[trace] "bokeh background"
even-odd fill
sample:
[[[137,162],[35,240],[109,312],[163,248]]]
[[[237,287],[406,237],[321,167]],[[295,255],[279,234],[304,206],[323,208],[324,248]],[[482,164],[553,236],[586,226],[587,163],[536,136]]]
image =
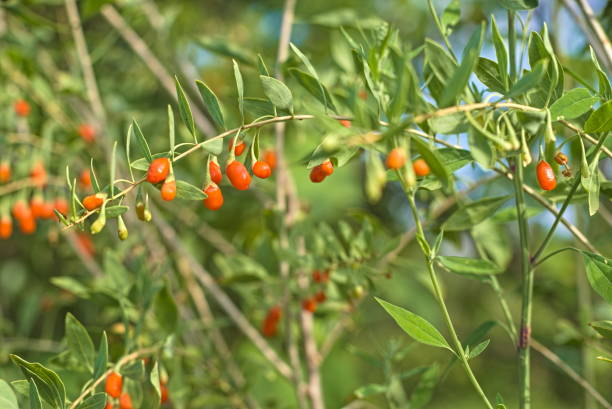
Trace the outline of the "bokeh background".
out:
[[[226,102],[226,115],[236,117],[235,90],[230,56],[240,59],[248,95],[262,95],[250,64],[259,52],[271,67],[276,53],[282,11],[282,1],[198,0],[132,0],[118,2],[117,8],[136,32],[142,37],[172,74],[176,73],[184,82],[202,78]],[[0,378],[14,379],[20,376],[6,355],[15,352],[33,361],[46,361],[58,352],[63,333],[64,313],[71,311],[96,335],[114,325],[118,317],[110,299],[98,294],[85,300],[53,284],[51,278],[63,275],[86,280],[87,274],[82,263],[53,226],[43,226],[34,237],[16,236],[0,243]],[[84,88],[62,0],[5,1],[0,52],[5,62],[0,73],[0,140],[13,129],[12,100],[28,97],[28,89],[15,80],[22,73],[40,93],[69,107],[74,116],[86,119],[89,114],[83,103]],[[587,344],[588,321],[611,318],[612,308],[587,287],[581,255],[568,251],[546,262],[536,273],[533,335],[576,370],[590,378],[608,399],[612,399],[611,365],[593,359],[601,353]],[[166,105],[175,103],[148,68],[97,11],[103,0],[80,1],[84,28],[103,100],[109,117],[107,133],[121,137],[132,117],[137,117],[154,151],[165,149]],[[411,342],[369,295],[354,313],[353,322],[321,368],[327,407],[336,409],[352,401],[355,389],[370,383],[384,383],[390,365],[397,374],[437,361],[445,369],[449,353]],[[299,0],[292,41],[307,53],[326,83],[333,83],[338,66],[351,69],[350,63],[329,52],[340,39],[337,26],[377,26],[384,20],[398,28],[403,41],[417,47],[428,37],[440,40],[424,0]],[[315,128],[306,125],[288,128],[287,156],[301,198],[307,203],[312,220],[333,222],[343,216],[372,213],[390,240],[413,226],[407,203],[399,187],[390,182],[380,203],[369,204],[364,193],[364,161],[355,159],[321,186],[310,184],[302,160],[320,140]],[[371,293],[416,312],[442,329],[441,317],[425,279],[425,272],[417,245],[413,242],[392,266],[393,277],[373,280]],[[227,191],[225,210],[219,214],[203,213],[199,204],[185,205],[248,254],[266,257],[262,247],[266,208],[253,194]],[[588,40],[560,1],[542,0],[529,19],[525,11],[519,14],[532,31],[547,25],[556,51],[562,63],[596,83],[588,62]],[[503,320],[494,292],[481,282],[441,272],[449,307],[460,334],[465,335],[486,320]],[[486,391],[502,393],[510,408],[515,407],[516,373],[515,348],[499,325],[490,332],[491,344],[482,356],[471,362]],[[598,407],[586,403],[582,389],[540,355],[533,353],[533,395],[537,408],[573,409]],[[272,407],[295,407],[294,397],[288,385],[271,370],[265,370],[249,343],[236,332],[230,342],[247,375],[251,391]],[[517,232],[512,224],[491,223],[485,228],[507,251],[507,270],[500,278],[514,315],[519,316],[519,264],[516,254]],[[475,27],[495,14],[502,33],[507,33],[505,12],[495,0],[461,1],[461,20],[451,37],[454,48],[460,52]],[[480,405],[460,367],[455,365],[437,389],[429,407],[467,409]],[[602,213],[590,218],[584,205],[571,206],[567,215],[607,255],[612,248],[609,204],[602,204]],[[66,133],[58,143],[65,151],[60,155],[76,169],[86,167],[91,156],[103,162],[104,151],[78,143],[76,136]],[[172,218],[180,210],[171,208],[162,216],[174,225],[204,264],[219,274],[212,249]],[[474,255],[473,243],[459,235],[450,237],[441,252],[450,255]],[[101,259],[109,247],[124,256],[122,245],[108,235],[93,237],[94,257]],[[541,240],[553,218],[543,213],[529,220],[533,242]],[[599,0],[590,2],[595,11],[604,15],[602,23],[612,33],[612,3]],[[459,171],[460,187],[488,176],[480,169],[469,167]],[[512,191],[510,183],[502,182],[473,191],[472,196]],[[573,239],[561,225],[551,248],[573,245]],[[182,172],[196,176],[203,162],[193,158],[185,162]],[[145,230],[135,226],[129,248],[139,251],[138,238]],[[34,105],[33,122],[45,120],[40,102]],[[61,176],[65,165],[61,159],[51,164],[53,172]],[[388,361],[394,350],[408,346],[401,359]],[[483,57],[495,57],[491,42],[485,42]],[[408,378],[403,382],[407,392],[414,388],[418,378]],[[369,400],[378,407],[388,407],[384,399],[380,395]],[[207,378],[202,394],[213,393],[213,381]],[[273,184],[264,184],[260,194],[273,195]],[[271,128],[261,135],[266,144],[272,145]],[[419,199],[424,204],[437,199],[424,193]],[[248,310],[254,306],[255,300],[242,304]],[[566,88],[572,86],[572,79],[566,76]],[[198,380],[186,378],[185,382],[196,385]],[[435,1],[440,10],[447,1]],[[167,264],[158,266],[161,271],[172,267]],[[453,142],[464,143],[461,134]]]

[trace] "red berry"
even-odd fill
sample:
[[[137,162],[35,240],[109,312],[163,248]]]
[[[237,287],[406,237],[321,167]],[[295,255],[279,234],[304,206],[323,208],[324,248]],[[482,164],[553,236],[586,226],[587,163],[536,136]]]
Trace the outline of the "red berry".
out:
[[[96,132],[95,131],[94,127],[88,124],[81,124],[80,126],[79,124],[78,132],[82,139],[86,142],[90,143],[95,141]]]
[[[537,164],[537,179],[539,184],[542,189],[547,191],[552,190],[556,187],[556,178],[553,169],[546,161],[542,160]]]
[[[247,190],[251,182],[251,177],[246,168],[241,162],[234,160],[228,165],[226,169],[226,173],[231,183],[236,189],[241,190]]]
[[[36,229],[36,224],[35,219],[32,214],[30,217],[25,217],[21,219],[19,219],[19,224],[21,232],[28,235],[34,233]]]
[[[425,176],[429,174],[430,173],[430,169],[427,163],[424,159],[420,158],[413,162],[413,169],[416,175],[419,176]]]
[[[318,291],[320,292],[316,293],[315,297],[314,297],[317,303],[322,303],[326,301],[326,295],[324,291]]]
[[[252,171],[253,169],[253,174],[259,178],[265,179],[269,177],[271,175],[272,171],[271,167],[267,162],[263,161],[257,161],[253,164]]]
[[[313,313],[316,311],[317,303],[316,298],[312,297],[304,300],[303,299],[302,306],[303,310]]]
[[[278,323],[280,320],[282,313],[281,307],[277,305],[272,307],[268,312],[263,322],[262,328],[262,332],[264,336],[268,337],[272,337],[276,335],[277,331]]]
[[[5,183],[9,181],[11,177],[11,170],[10,163],[7,161],[3,161],[1,162],[0,163],[0,183]]]
[[[54,216],[54,206],[52,202],[44,202],[42,207],[41,209],[41,213],[40,217],[44,219],[52,219]]]
[[[267,150],[263,153],[262,158],[263,156],[263,161],[267,162],[272,170],[272,171],[276,168],[277,164],[277,156],[275,151],[271,150]]]
[[[160,389],[161,399],[161,403],[165,403],[167,402],[169,398],[169,394],[168,389],[165,383],[164,382],[160,382]]]
[[[209,165],[209,171],[211,178],[212,181],[217,184],[220,184],[222,180],[222,174],[220,166],[215,162],[210,160]]]
[[[204,206],[210,210],[217,210],[221,208],[224,202],[224,201],[221,189],[214,183],[212,183],[205,188],[204,193],[208,196],[203,201]]]
[[[344,120],[339,120],[340,124],[345,127],[348,128],[352,127],[351,126],[351,122],[350,120],[342,119]]]
[[[397,147],[392,149],[388,155],[386,159],[386,164],[387,168],[397,170],[402,168],[405,164],[407,159],[405,150],[401,148]]]
[[[168,158],[162,157],[153,160],[150,165],[148,169],[147,176],[147,181],[153,184],[157,184],[165,180],[169,173],[170,169],[170,162]]]
[[[19,200],[14,203],[12,210],[13,216],[18,220],[24,219],[32,217],[31,210],[28,206],[24,200]]]
[[[111,372],[106,379],[105,390],[107,394],[114,398],[118,398],[121,394],[123,382],[122,376],[115,372]]]
[[[163,200],[168,201],[173,201],[176,196],[177,191],[176,188],[176,183],[175,179],[170,181],[165,181],[162,186],[161,191],[161,196]]]
[[[323,181],[327,175],[323,171],[320,166],[316,166],[311,170],[310,175],[310,180],[314,183],[319,183]]]
[[[0,238],[3,239],[9,239],[12,234],[13,228],[12,219],[8,216],[6,215],[1,218],[0,219]]]
[[[92,195],[86,196],[82,201],[84,207],[89,211],[91,211],[101,207],[105,199],[98,194],[94,194]]]
[[[326,161],[319,165],[320,168],[323,173],[327,176],[331,175],[333,173],[334,169],[334,167],[331,161],[330,160],[326,160]]]
[[[81,173],[79,180],[81,185],[84,189],[90,189],[92,184],[91,179],[91,173],[89,169],[84,169]]]
[[[47,182],[47,173],[45,168],[42,162],[38,161],[33,164],[30,174],[31,178],[36,186],[44,186]]]
[[[131,398],[127,393],[122,393],[119,398],[119,405],[120,409],[131,409],[133,408]]]
[[[17,115],[23,117],[24,117],[28,116],[31,110],[29,103],[24,100],[21,99],[16,101],[14,105],[14,109]]]
[[[232,148],[234,148],[234,152],[236,156],[240,156],[244,151],[246,149],[246,145],[245,142],[240,142],[234,146],[235,140],[235,138],[231,138],[228,150],[231,152]]]
[[[67,215],[69,211],[69,207],[68,203],[65,199],[61,198],[56,198],[53,205],[53,208],[63,215]]]
[[[42,218],[44,213],[44,201],[42,197],[38,195],[35,195],[30,201],[30,209],[33,217],[36,218]]]

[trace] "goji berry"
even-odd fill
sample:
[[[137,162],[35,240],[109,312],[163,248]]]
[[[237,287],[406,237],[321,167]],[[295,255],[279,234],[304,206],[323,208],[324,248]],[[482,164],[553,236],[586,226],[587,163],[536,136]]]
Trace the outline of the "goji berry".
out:
[[[240,142],[234,146],[235,140],[235,138],[231,138],[229,146],[227,150],[231,152],[232,148],[234,149],[234,152],[236,156],[240,156],[244,151],[246,148],[246,143],[244,142]]]
[[[556,187],[556,178],[553,170],[551,166],[545,160],[540,160],[537,166],[537,171],[536,169],[538,183],[542,189],[547,191],[552,190]]]
[[[31,110],[29,103],[22,99],[18,99],[14,104],[14,108],[15,112],[18,116],[24,117],[28,116]]]
[[[13,228],[12,219],[8,216],[6,215],[1,218],[0,219],[0,238],[5,239],[9,239],[12,234]]]
[[[222,192],[220,188],[214,183],[212,183],[204,189],[204,193],[208,196],[203,201],[204,206],[210,210],[217,210],[221,208],[224,202]]]
[[[319,165],[322,172],[327,176],[328,176],[332,174],[334,170],[334,167],[331,161],[330,160],[326,160],[326,161]]]
[[[44,219],[52,219],[54,216],[54,210],[53,212],[54,207],[53,203],[48,201],[45,201],[42,206],[41,211],[40,217]]]
[[[314,282],[319,283],[327,283],[329,280],[329,275],[330,275],[328,270],[322,271],[318,270],[314,270],[316,271],[313,271],[312,278]]]
[[[316,302],[320,304],[326,301],[326,295],[324,291],[320,291],[316,293],[315,298]]]
[[[86,196],[82,201],[84,207],[89,211],[91,211],[101,207],[104,201],[104,197],[99,194],[95,194],[87,196]]]
[[[59,197],[55,199],[53,206],[55,210],[56,210],[64,216],[68,214],[69,208],[68,202],[63,198]]]
[[[211,179],[214,183],[219,184],[221,183],[222,179],[222,174],[220,166],[215,162],[211,160],[209,163],[209,171]]]
[[[82,139],[86,142],[90,143],[95,141],[96,132],[95,131],[94,127],[88,124],[81,124],[80,126],[79,124],[78,132]]]
[[[419,158],[413,162],[413,169],[416,175],[421,177],[426,176],[430,173],[430,169],[427,163],[423,158]]]
[[[36,186],[44,186],[47,182],[47,173],[45,168],[42,162],[38,161],[33,164],[30,174],[30,176]]]
[[[313,313],[316,311],[317,303],[316,298],[312,297],[304,300],[303,299],[302,306],[303,310]]]
[[[253,174],[259,178],[265,179],[269,177],[271,175],[272,171],[271,167],[270,166],[267,162],[263,161],[257,161],[253,164],[252,171],[253,169]]]
[[[0,163],[0,183],[5,183],[9,181],[11,177],[11,170],[10,163],[7,161],[3,161],[1,162]]]
[[[19,219],[19,221],[20,231],[24,234],[28,235],[34,233],[36,229],[36,223],[35,219],[32,214],[30,217],[26,217]]]
[[[264,161],[268,163],[273,172],[277,165],[277,156],[275,151],[271,150],[267,150],[263,153],[262,157]]]
[[[327,176],[323,171],[320,166],[316,166],[311,170],[310,174],[310,178],[311,182],[315,183],[319,183],[323,181],[326,177]]]
[[[168,158],[162,157],[153,160],[150,165],[148,169],[147,176],[147,181],[153,184],[157,184],[165,180],[170,172],[170,162]]]
[[[89,169],[84,169],[81,173],[79,180],[81,185],[84,189],[90,189],[92,184],[91,179],[91,173]]]
[[[107,376],[105,386],[105,390],[107,394],[114,398],[118,398],[121,395],[123,383],[123,379],[121,375],[113,371]]]
[[[396,147],[391,150],[386,159],[386,164],[387,168],[397,170],[401,168],[405,165],[407,159],[406,155],[406,151],[402,148]]]
[[[44,201],[42,197],[38,195],[35,195],[30,201],[30,209],[32,214],[34,218],[42,218],[44,213]]]
[[[559,152],[555,155],[554,160],[560,165],[566,165],[568,162],[568,157],[564,154],[561,152]]]
[[[162,186],[161,191],[161,196],[163,200],[168,201],[173,201],[176,196],[177,191],[176,188],[176,183],[175,179],[170,181],[165,181]]]
[[[351,122],[350,120],[342,119],[343,120],[339,120],[340,124],[345,127],[348,128],[352,127],[351,126]]]
[[[131,409],[133,408],[131,398],[128,393],[122,393],[119,398],[119,403],[120,409]]]
[[[245,166],[241,162],[234,160],[228,165],[226,169],[226,173],[231,183],[236,189],[241,190],[247,190],[251,182],[251,176]]]
[[[14,203],[12,210],[13,215],[15,219],[19,220],[32,217],[31,210],[28,206],[24,200],[20,199]]]
[[[160,382],[160,387],[161,403],[165,403],[167,402],[169,398],[169,394],[168,389],[165,382]]]
[[[110,399],[107,398],[107,401],[105,406],[104,409],[114,409],[113,403],[112,403]]]
[[[268,337],[272,337],[276,335],[277,331],[278,323],[281,317],[282,313],[281,307],[277,305],[270,308],[264,319],[262,327],[262,332],[264,336]]]

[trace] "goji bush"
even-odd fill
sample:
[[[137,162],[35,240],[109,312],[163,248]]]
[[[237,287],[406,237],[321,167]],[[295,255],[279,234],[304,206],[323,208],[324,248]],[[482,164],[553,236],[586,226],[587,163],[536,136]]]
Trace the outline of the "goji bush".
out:
[[[611,408],[612,271],[610,229],[612,101],[609,4],[594,11],[587,0],[541,2],[534,0],[393,2],[364,1],[345,9],[343,1],[193,2],[38,0],[0,4],[0,77],[3,103],[0,142],[0,375],[0,408],[98,409],[235,407],[240,408],[475,408]]]

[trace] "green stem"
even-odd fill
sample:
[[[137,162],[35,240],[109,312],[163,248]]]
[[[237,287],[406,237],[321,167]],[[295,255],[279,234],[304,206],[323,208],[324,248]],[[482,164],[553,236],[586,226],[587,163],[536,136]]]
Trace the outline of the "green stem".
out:
[[[530,390],[530,356],[529,341],[531,330],[531,325],[532,307],[534,272],[530,265],[528,238],[528,229],[524,196],[522,187],[523,183],[523,169],[520,154],[516,154],[514,162],[515,169],[514,180],[514,184],[516,199],[516,203],[521,251],[522,297],[521,324],[518,342],[519,360],[519,401],[521,409],[529,409],[531,401]]]
[[[558,249],[549,253],[545,256],[543,257],[535,263],[534,262],[533,266],[535,269],[537,267],[548,259],[562,252],[570,250],[580,252],[578,249],[571,247],[563,247],[565,248]]]
[[[488,409],[494,409],[476,378],[469,364],[462,345],[457,334],[446,306],[442,293],[433,265],[433,261],[424,249],[423,251],[424,258],[427,265],[428,271],[436,299],[443,314],[447,328],[450,333],[454,350],[457,356],[461,361],[470,381]],[[421,237],[419,241],[425,243],[425,236],[412,193],[402,179],[402,184],[406,193],[414,218],[417,231],[417,237]]]
[[[507,14],[508,20],[508,35],[509,48],[508,50],[509,54],[510,76],[513,83],[516,79],[516,43],[515,20],[514,21],[515,16],[514,11],[508,10]]]

